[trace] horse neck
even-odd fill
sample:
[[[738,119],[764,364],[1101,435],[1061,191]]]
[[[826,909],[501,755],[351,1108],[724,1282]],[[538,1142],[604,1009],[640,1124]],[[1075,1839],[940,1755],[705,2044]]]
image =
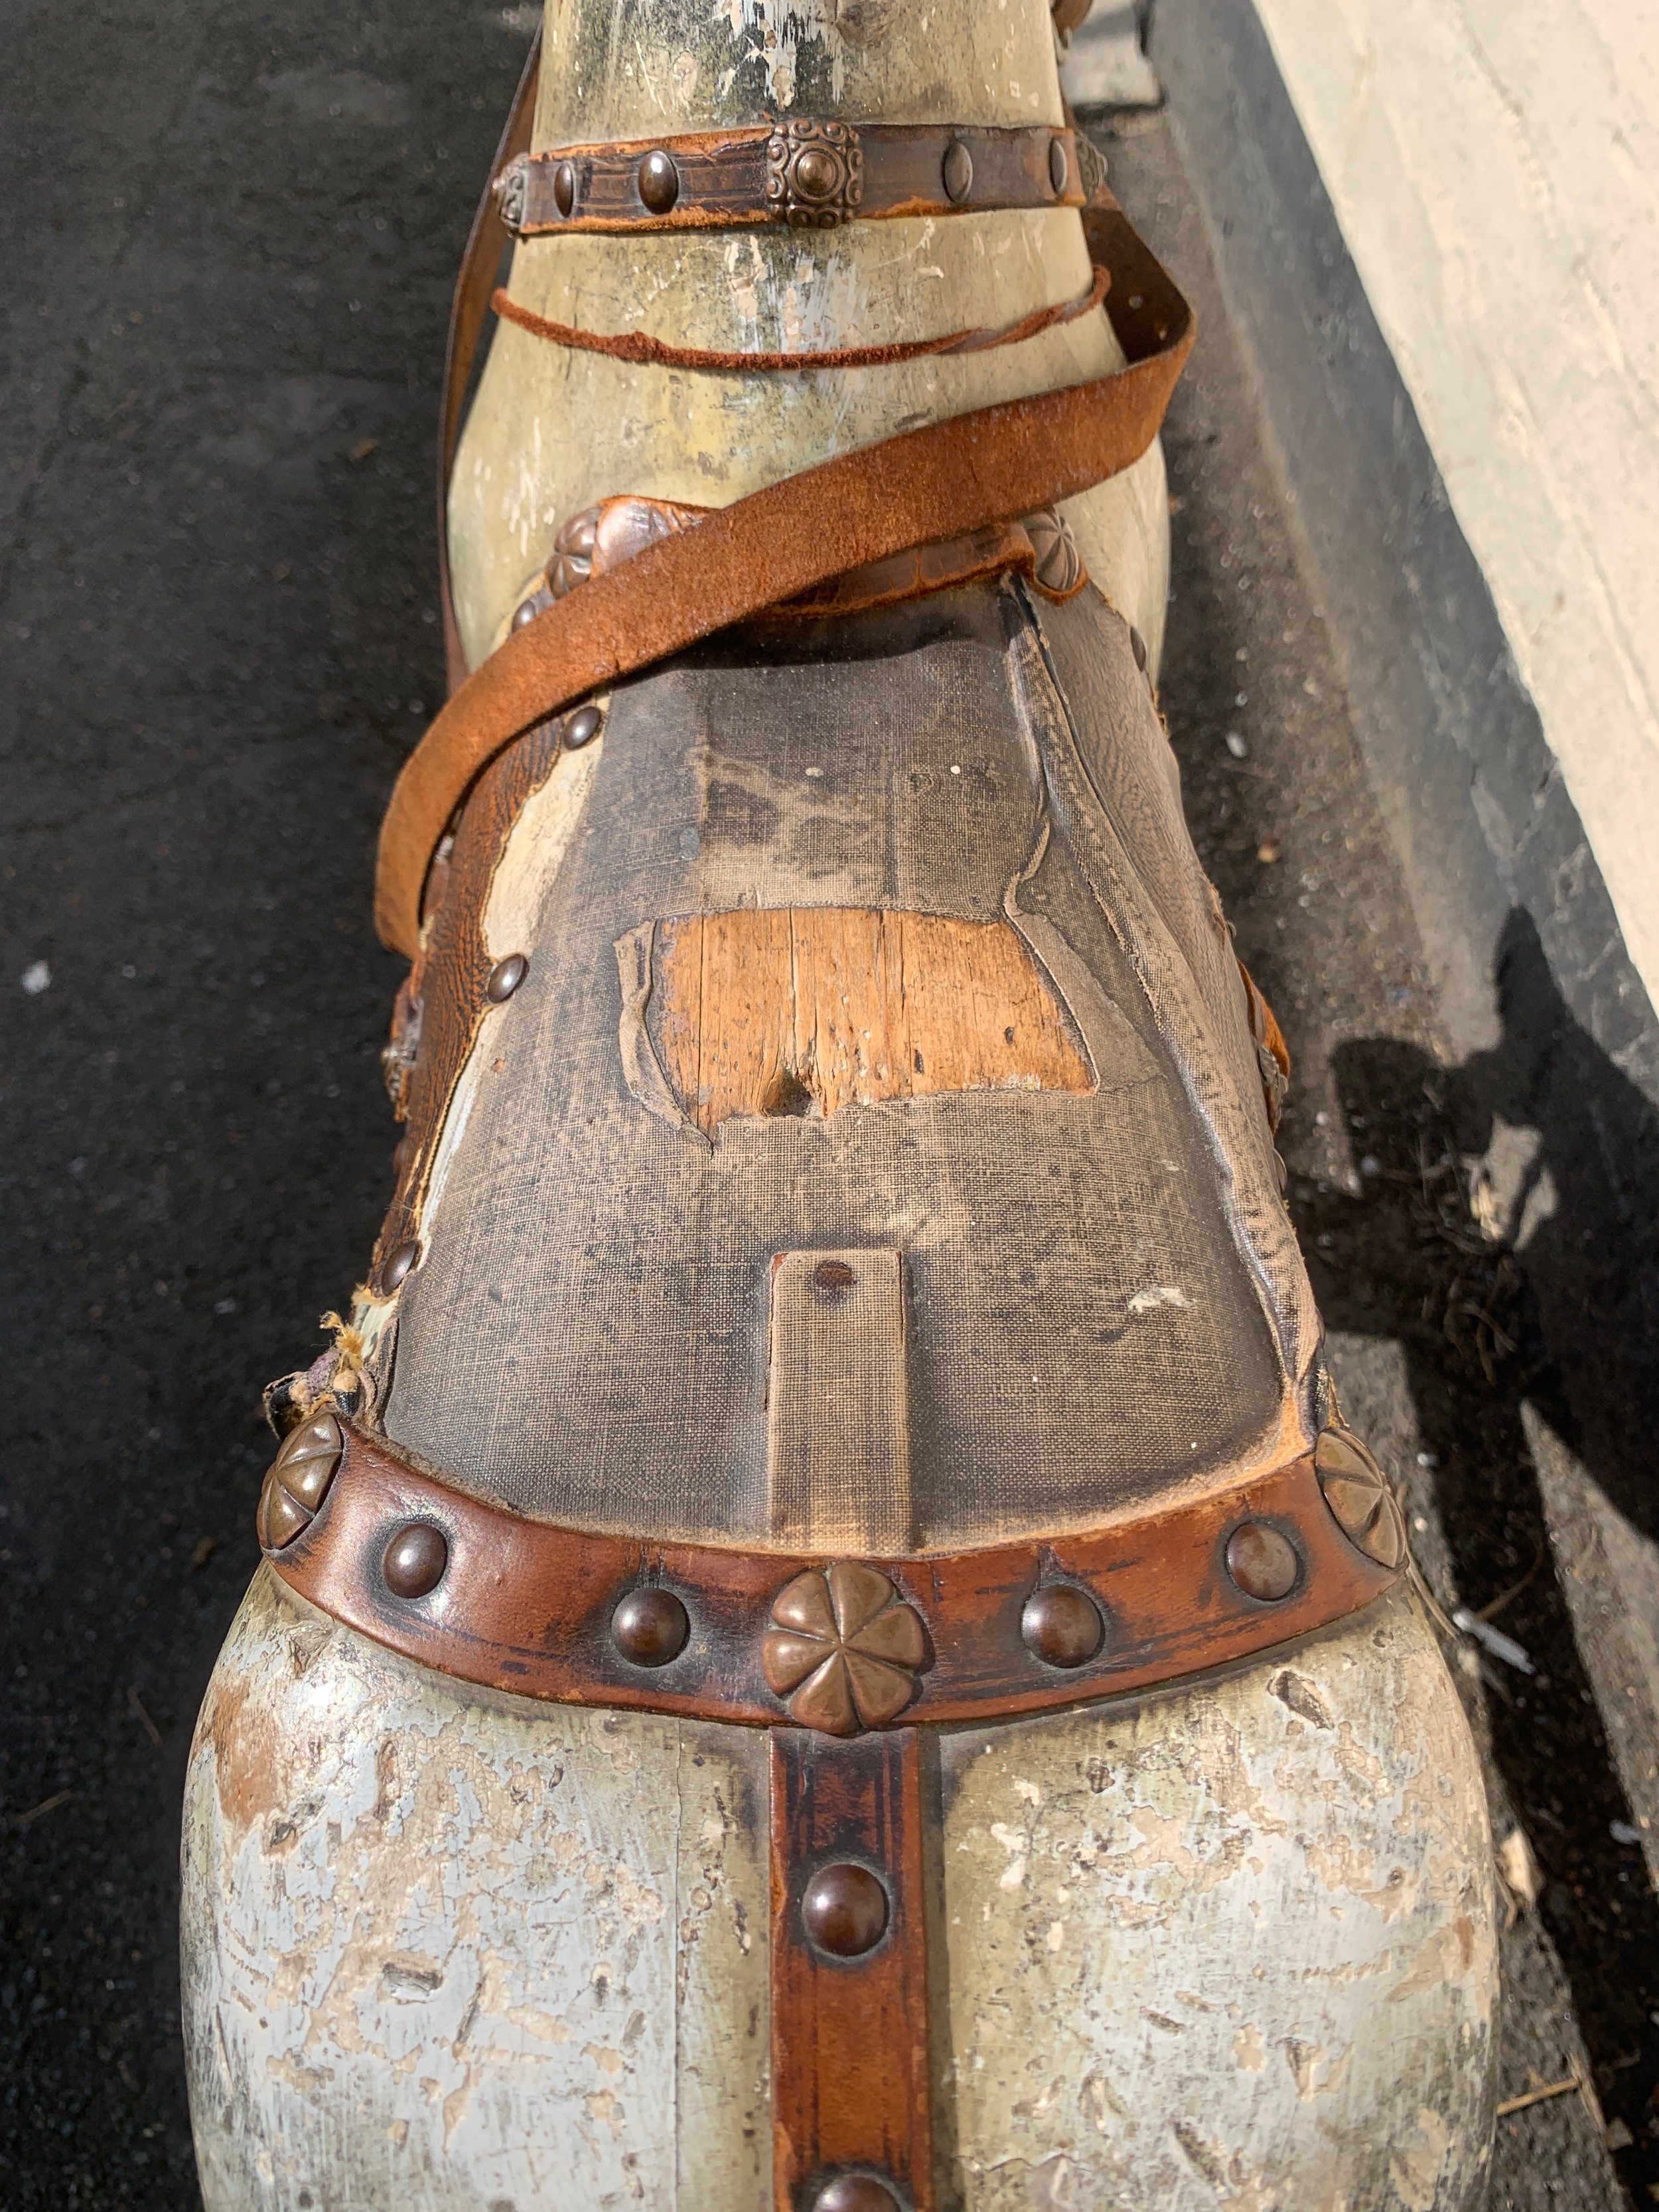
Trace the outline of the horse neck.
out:
[[[794,374],[685,372],[562,348],[508,324],[498,327],[452,480],[451,520],[457,603],[469,660],[496,643],[563,520],[594,501],[625,492],[710,507],[899,429],[1106,373],[1121,361],[1103,315],[1096,313],[1004,349],[866,368]],[[851,122],[1059,126],[1065,119],[1046,0],[549,0],[533,149],[675,137],[794,118]],[[974,328],[1004,327],[1087,292],[1090,262],[1075,210],[1046,207],[850,222],[825,232],[765,228],[529,237],[516,246],[509,288],[515,301],[546,320],[609,333],[639,329],[675,345],[724,352],[806,351],[903,343]]]

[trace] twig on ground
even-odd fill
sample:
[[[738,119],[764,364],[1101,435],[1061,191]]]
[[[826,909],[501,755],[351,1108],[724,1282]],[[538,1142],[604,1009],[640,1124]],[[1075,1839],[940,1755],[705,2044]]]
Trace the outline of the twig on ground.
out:
[[[15,1826],[20,1831],[27,1827],[34,1821],[58,1808],[75,1795],[73,1788],[66,1788],[52,1795],[27,1810],[15,1816]]]
[[[162,1738],[161,1732],[143,1705],[137,1685],[130,1687],[128,1693],[129,1706],[143,1728],[154,1745],[158,1748],[161,1747]]]
[[[1496,2116],[1501,2118],[1540,2103],[1581,2089],[1583,2086],[1580,2075],[1575,2073],[1566,2078],[1534,2091],[1503,2100],[1496,2106]]]

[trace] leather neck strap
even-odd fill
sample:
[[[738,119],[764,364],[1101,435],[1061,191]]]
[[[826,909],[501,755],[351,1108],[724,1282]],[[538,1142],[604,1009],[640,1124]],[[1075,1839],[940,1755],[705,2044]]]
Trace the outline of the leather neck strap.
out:
[[[663,540],[520,629],[457,688],[399,774],[380,832],[375,921],[383,941],[412,958],[418,948],[421,894],[434,849],[480,771],[520,734],[577,700],[844,573],[942,538],[959,537],[1075,496],[1132,465],[1151,446],[1196,332],[1190,308],[1110,197],[1103,191],[1082,216],[1091,258],[1112,273],[1106,307],[1129,364],[1117,374],[966,413],[854,451],[766,487],[711,514],[692,532]],[[441,545],[447,548],[447,489],[464,396],[506,231],[488,191],[474,225],[455,298],[447,368],[441,455]],[[532,48],[501,145],[507,156],[528,134],[539,46]],[[465,672],[444,555],[442,568],[446,644],[452,686]]]
[[[1077,147],[1071,128],[839,123],[799,119],[674,137],[568,147],[514,159],[494,186],[503,220],[519,235],[572,231],[624,232],[778,225],[823,230],[849,221],[1085,204]]]

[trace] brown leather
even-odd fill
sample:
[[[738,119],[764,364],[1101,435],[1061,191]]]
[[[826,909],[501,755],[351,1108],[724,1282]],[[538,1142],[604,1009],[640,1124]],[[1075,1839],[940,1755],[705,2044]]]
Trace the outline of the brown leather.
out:
[[[925,125],[855,125],[794,120],[664,138],[563,147],[520,158],[501,179],[496,197],[509,227],[523,236],[574,231],[626,232],[741,227],[791,222],[798,227],[827,228],[845,221],[1084,204],[1076,139],[1071,129]],[[665,155],[674,167],[672,204],[653,209],[641,194],[641,163]],[[816,149],[828,188],[819,196],[799,188],[792,174],[807,149]]]
[[[1079,299],[1048,307],[1001,329],[978,328],[947,333],[934,338],[864,347],[780,352],[724,350],[676,346],[641,331],[604,333],[548,319],[518,304],[504,289],[496,289],[490,302],[498,316],[550,343],[634,362],[710,373],[796,373],[815,369],[851,369],[891,366],[921,358],[985,351],[1026,341],[1089,313],[1103,302],[1109,286],[1109,271],[1097,265],[1089,292]]]
[[[795,1703],[768,1681],[768,1640],[779,1632],[774,1604],[819,1557],[656,1541],[535,1522],[454,1490],[344,1419],[343,1461],[313,1522],[286,1547],[267,1553],[276,1572],[303,1597],[374,1640],[457,1679],[544,1699],[696,1716],[748,1725],[787,1725]],[[926,1645],[909,1700],[890,1717],[923,1723],[961,1722],[1041,1711],[1148,1686],[1241,1658],[1325,1626],[1370,1602],[1396,1578],[1346,1537],[1326,1503],[1312,1456],[1302,1455],[1098,1528],[988,1549],[873,1561],[921,1620]],[[1035,1589],[1054,1582],[1077,1584],[1099,1606],[1106,1629],[1097,1654],[1067,1671],[1036,1660],[1022,1638],[1022,1612]],[[628,1662],[610,1629],[617,1604],[641,1585],[666,1587],[683,1600],[692,1626],[684,1652],[670,1664],[648,1669]],[[1229,1539],[1245,1521],[1261,1521],[1287,1536],[1301,1564],[1295,1586],[1279,1603],[1258,1603],[1237,1589],[1224,1564]],[[387,1589],[381,1563],[391,1539],[410,1521],[441,1528],[449,1545],[449,1569],[431,1600],[405,1603]]]
[[[471,374],[502,254],[512,241],[490,188],[487,185],[474,216],[453,295],[447,341],[437,471],[438,536],[441,599],[448,690],[453,694],[465,680],[467,667],[454,612],[450,574],[447,521],[448,484]],[[492,181],[512,159],[529,148],[538,76],[542,31],[538,21],[491,168]]]
[[[469,677],[428,731],[400,775],[381,829],[375,920],[384,941],[413,957],[417,945],[422,884],[439,838],[482,768],[526,729],[596,690],[846,572],[925,544],[969,533],[1077,495],[1133,464],[1151,444],[1195,334],[1190,310],[1114,203],[1085,210],[1085,226],[1095,259],[1113,271],[1107,307],[1130,364],[1117,374],[980,410],[860,448],[756,492],[710,515],[695,532],[663,540],[526,624]]]
[[[1059,603],[1076,595],[1088,580],[1075,540],[1057,510],[1048,509],[964,536],[911,549],[889,560],[843,574],[803,596],[768,611],[774,617],[795,619],[840,616],[888,606],[1018,568],[1043,596]],[[696,527],[713,509],[624,494],[600,501],[561,525],[543,578],[514,612],[515,627],[531,619],[579,586],[633,557],[657,539]]]
[[[398,1003],[417,1042],[401,1073],[406,1133],[397,1151],[398,1182],[375,1247],[370,1280],[380,1283],[388,1258],[417,1235],[421,1210],[446,1112],[481,1024],[491,1007],[487,988],[495,959],[528,947],[487,947],[482,924],[489,885],[508,836],[526,803],[551,772],[561,751],[561,726],[550,723],[507,750],[486,770],[459,827],[441,884],[435,867],[428,889],[424,941]]]
[[[775,2206],[783,2212],[814,2203],[820,2188],[841,2173],[874,2173],[914,2212],[933,2212],[933,2187],[921,1761],[919,1731],[904,1728],[850,1744],[830,1743],[788,1729],[773,1735],[770,1760],[771,1880],[770,2023]],[[867,1953],[828,1958],[808,1940],[802,1913],[803,1893],[816,1873],[840,1865],[875,1871],[887,1895],[887,1929]]]

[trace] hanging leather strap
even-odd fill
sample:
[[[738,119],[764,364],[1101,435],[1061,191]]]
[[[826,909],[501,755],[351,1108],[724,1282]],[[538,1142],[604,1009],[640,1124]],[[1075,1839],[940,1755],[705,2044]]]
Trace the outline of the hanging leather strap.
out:
[[[494,182],[530,146],[543,32],[538,24],[485,188],[473,218],[454,292],[447,341],[437,471],[438,536],[441,599],[448,690],[453,695],[465,684],[467,670],[453,606],[447,526],[448,488],[465,400],[502,254],[512,241],[512,234],[502,221]]]
[[[381,829],[377,869],[375,920],[383,941],[412,958],[418,946],[421,893],[433,852],[456,809],[486,764],[524,732],[585,696],[847,572],[940,539],[960,537],[1080,494],[1134,464],[1152,444],[1196,332],[1189,307],[1114,201],[1103,190],[1082,215],[1091,258],[1112,275],[1106,307],[1129,365],[1104,378],[983,408],[862,447],[772,484],[710,514],[694,532],[661,540],[520,629],[455,690],[400,773]],[[474,225],[457,291],[447,361],[441,455],[441,546],[447,546],[447,489],[463,399],[505,232],[488,191]],[[532,48],[502,143],[503,160],[529,130],[539,48]],[[447,551],[442,564],[446,647],[453,686],[465,668],[450,595]]]

